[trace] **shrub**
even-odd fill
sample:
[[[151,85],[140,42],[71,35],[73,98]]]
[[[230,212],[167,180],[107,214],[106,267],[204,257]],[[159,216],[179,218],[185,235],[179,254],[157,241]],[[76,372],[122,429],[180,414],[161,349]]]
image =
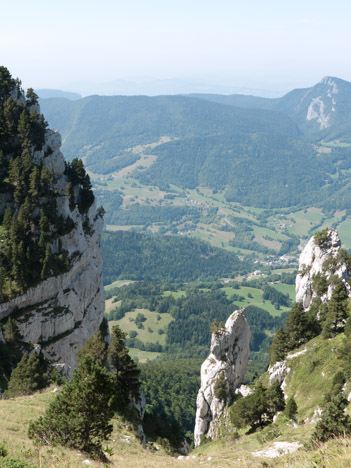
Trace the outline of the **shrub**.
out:
[[[287,401],[286,406],[284,412],[289,419],[293,419],[296,416],[297,412],[297,404],[294,398],[293,397],[289,397]]]
[[[315,233],[314,238],[315,244],[319,246],[320,247],[322,247],[326,241],[328,236],[328,228],[326,228],[321,231]]]
[[[7,449],[4,442],[3,442],[1,443],[0,444],[0,457],[6,457],[8,453]]]
[[[325,405],[322,409],[323,411],[321,418],[316,425],[316,429],[312,435],[311,442],[314,444],[327,441],[328,439],[346,435],[351,433],[351,417],[345,413],[345,409],[348,403],[348,401],[340,394],[332,397]]]
[[[7,458],[1,460],[0,465],[3,468],[34,468],[33,466],[29,464],[25,461],[17,458]]]
[[[221,372],[215,383],[214,388],[214,396],[218,399],[222,401],[226,400],[227,396],[228,396],[227,383],[223,372]]]

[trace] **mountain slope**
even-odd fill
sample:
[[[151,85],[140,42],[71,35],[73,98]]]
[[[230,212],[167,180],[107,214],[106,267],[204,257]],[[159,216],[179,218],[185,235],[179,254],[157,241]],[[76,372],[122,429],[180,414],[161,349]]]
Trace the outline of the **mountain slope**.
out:
[[[156,97],[136,96],[91,96],[74,102],[61,99],[41,100],[41,105],[50,124],[62,130],[65,152],[70,159],[75,156],[84,157],[88,168],[91,164],[112,158],[118,155],[120,151],[141,144],[155,143],[163,136],[174,138],[228,134],[235,135],[245,132],[257,133],[281,134],[296,138],[301,134],[289,117],[271,111],[234,108],[220,104],[182,96],[160,96]]]
[[[321,81],[312,87],[303,89],[295,89],[280,98],[263,98],[254,96],[234,95],[225,96],[223,95],[192,95],[195,97],[233,106],[247,108],[268,109],[275,110],[290,116],[303,132],[306,136],[318,141],[323,139],[328,140],[338,139],[348,142],[350,141],[351,119],[351,83],[341,79],[333,77],[324,77]]]

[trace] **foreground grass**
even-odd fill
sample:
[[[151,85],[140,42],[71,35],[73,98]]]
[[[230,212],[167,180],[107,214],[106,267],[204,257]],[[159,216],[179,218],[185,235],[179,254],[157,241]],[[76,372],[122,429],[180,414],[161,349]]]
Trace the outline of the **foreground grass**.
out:
[[[148,468],[209,466],[210,467],[260,467],[264,466],[273,467],[279,466],[304,468],[311,467],[342,467],[351,466],[351,438],[343,438],[332,440],[312,450],[307,445],[314,426],[308,423],[293,427],[285,417],[280,416],[275,426],[277,433],[274,438],[269,437],[269,426],[259,433],[242,436],[239,440],[223,439],[202,445],[191,453],[189,457],[178,458],[168,455],[158,443],[150,443],[144,448],[135,436],[129,424],[116,417],[113,422],[114,429],[111,437],[107,444],[114,454],[109,457],[109,464],[91,460],[87,454],[74,450],[70,450],[60,447],[36,447],[27,436],[28,423],[42,415],[49,404],[55,396],[51,389],[43,393],[38,393],[32,396],[0,401],[0,442],[5,442],[10,457],[22,459],[34,467],[74,468],[84,466],[82,461],[89,460],[89,466],[98,467]],[[253,456],[253,452],[272,446],[276,441],[299,442],[303,445],[297,452],[273,459]]]

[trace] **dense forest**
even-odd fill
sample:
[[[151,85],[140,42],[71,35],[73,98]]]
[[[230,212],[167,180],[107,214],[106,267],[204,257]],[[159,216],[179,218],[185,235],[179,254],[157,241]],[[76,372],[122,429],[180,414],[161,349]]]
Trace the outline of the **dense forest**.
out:
[[[207,243],[189,238],[177,236],[160,236],[122,231],[107,232],[103,235],[102,246],[104,257],[103,273],[105,284],[109,284],[119,278],[137,280],[181,282],[200,280],[215,280],[219,277],[232,276],[249,271],[250,266],[249,262],[242,263],[234,253],[227,252],[221,249],[212,247]]]
[[[1,199],[0,208],[1,221],[0,234],[1,245],[0,254],[0,300],[4,301],[12,297],[52,275],[61,273],[70,269],[70,259],[67,251],[63,250],[61,246],[54,250],[53,241],[58,237],[71,231],[75,225],[68,216],[65,220],[57,211],[57,199],[61,195],[55,186],[55,177],[52,169],[48,169],[41,158],[34,158],[36,151],[44,151],[44,158],[52,153],[51,148],[44,145],[47,124],[42,115],[38,113],[38,97],[31,88],[24,99],[19,81],[13,79],[5,67],[0,67],[0,195]],[[69,181],[67,188],[71,205],[77,203],[81,212],[85,212],[94,199],[89,178],[79,160],[75,159],[66,168],[66,174]],[[78,190],[74,194],[75,186]]]
[[[105,173],[103,162],[113,159],[117,161],[116,156],[126,157],[126,150],[140,144],[154,143],[164,136],[175,138],[185,138],[194,136],[227,135],[236,135],[247,132],[253,133],[282,134],[293,137],[300,136],[300,131],[289,117],[273,111],[234,108],[229,106],[183,96],[159,96],[155,97],[139,96],[90,96],[77,101],[70,101],[66,99],[41,99],[42,109],[51,125],[60,129],[63,135],[69,134],[65,140],[64,151],[68,158],[87,156],[86,163],[87,168],[97,173]],[[88,144],[90,149],[87,155],[84,149]]]

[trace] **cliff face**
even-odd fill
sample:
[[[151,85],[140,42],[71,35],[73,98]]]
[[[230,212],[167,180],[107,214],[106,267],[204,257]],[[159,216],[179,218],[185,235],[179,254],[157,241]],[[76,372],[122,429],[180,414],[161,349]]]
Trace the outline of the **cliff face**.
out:
[[[210,354],[201,367],[201,386],[197,398],[197,406],[194,435],[195,446],[199,445],[204,435],[215,439],[216,425],[224,410],[232,400],[235,390],[242,382],[245,375],[249,354],[249,346],[251,334],[248,324],[243,314],[243,309],[234,312],[228,319],[224,328],[220,328],[217,332],[212,334]],[[226,397],[220,397],[216,385],[218,379],[222,379],[225,390]]]
[[[6,148],[8,152],[6,164],[10,166],[9,175],[14,170],[14,161],[18,163],[18,171],[24,182],[22,192],[15,182],[15,199],[1,189],[0,210],[3,215],[6,209],[12,213],[12,224],[8,229],[7,237],[16,239],[16,227],[20,222],[27,227],[20,232],[28,246],[26,257],[32,257],[42,244],[46,256],[36,262],[42,266],[41,281],[30,281],[31,271],[15,271],[7,265],[7,249],[12,248],[12,258],[16,258],[15,242],[8,246],[4,239],[2,261],[4,268],[4,284],[17,285],[9,292],[3,294],[0,306],[0,320],[5,324],[7,316],[14,318],[24,341],[40,345],[44,355],[50,362],[60,367],[65,374],[69,376],[76,364],[75,353],[100,326],[104,312],[104,292],[102,282],[102,257],[100,242],[103,225],[102,212],[96,208],[90,188],[90,182],[82,166],[77,165],[80,179],[70,175],[60,150],[61,136],[53,130],[47,128],[43,134],[43,144],[24,148],[26,140],[20,134],[19,145],[15,135]],[[6,89],[3,93],[4,115],[10,105],[16,110],[16,106],[29,121],[29,135],[33,126],[31,118],[38,120],[39,108],[37,103],[31,105],[26,115],[26,98],[17,86],[10,94],[10,98],[5,103]],[[50,182],[44,188],[44,182],[36,182],[36,174],[41,172]],[[29,212],[26,218],[24,205]],[[80,202],[85,196],[86,204]],[[28,178],[24,171],[28,167]]]
[[[309,241],[302,252],[299,259],[299,271],[296,280],[296,302],[301,302],[306,311],[310,308],[313,298],[319,296],[322,303],[330,300],[333,289],[333,282],[329,281],[334,275],[342,279],[350,297],[349,273],[347,264],[342,254],[341,243],[338,234],[334,229],[329,230],[325,230],[323,236],[317,237],[313,236]],[[325,280],[325,288],[319,287],[319,292],[317,290],[315,278],[319,277]]]

